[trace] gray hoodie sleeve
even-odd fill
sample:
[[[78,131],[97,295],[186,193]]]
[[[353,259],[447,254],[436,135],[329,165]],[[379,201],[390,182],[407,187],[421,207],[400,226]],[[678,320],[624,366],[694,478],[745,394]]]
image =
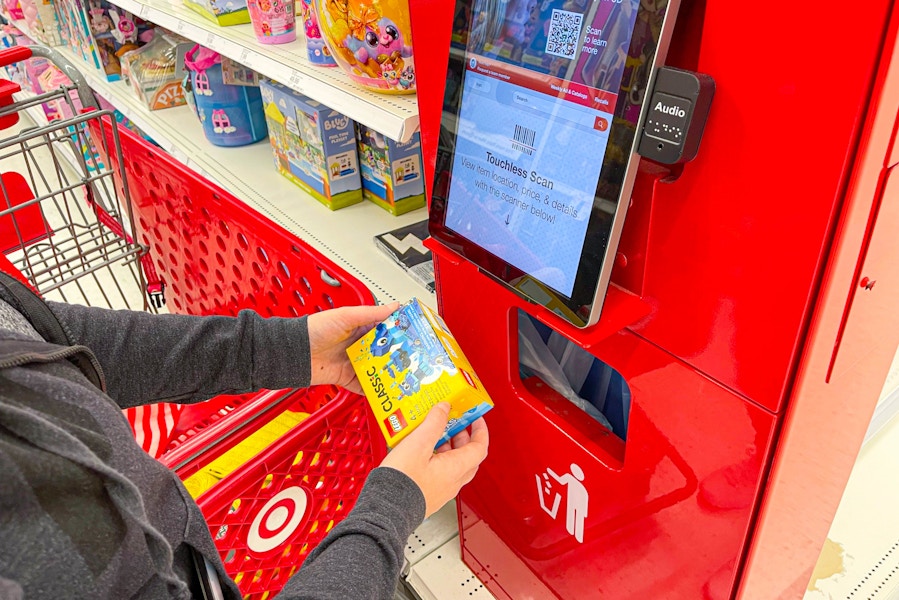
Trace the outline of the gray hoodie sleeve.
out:
[[[406,541],[425,516],[425,498],[414,481],[400,471],[387,467],[378,467],[370,473],[355,506],[347,518],[335,527],[306,559],[298,573],[290,579],[275,600],[331,600],[335,599],[376,600],[393,598],[403,564]]]
[[[108,395],[123,408],[158,402],[194,403],[224,393],[244,393],[258,390],[308,386],[310,379],[310,361],[308,332],[305,318],[263,318],[251,311],[241,311],[237,317],[170,315],[157,315],[137,311],[113,310],[50,302],[50,307],[66,329],[72,343],[85,345],[92,350],[100,362],[105,376]]]

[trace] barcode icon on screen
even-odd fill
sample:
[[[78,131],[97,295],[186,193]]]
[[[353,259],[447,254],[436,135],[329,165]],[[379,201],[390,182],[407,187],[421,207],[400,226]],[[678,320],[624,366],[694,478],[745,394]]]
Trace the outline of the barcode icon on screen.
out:
[[[512,148],[523,152],[529,155],[532,155],[534,150],[534,144],[536,133],[534,130],[519,125],[515,125],[512,141]]]

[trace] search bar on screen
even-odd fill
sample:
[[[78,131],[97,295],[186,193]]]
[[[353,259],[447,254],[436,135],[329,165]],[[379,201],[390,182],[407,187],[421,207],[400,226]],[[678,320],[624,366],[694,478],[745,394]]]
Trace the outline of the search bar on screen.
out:
[[[551,98],[543,94],[515,89],[512,93],[512,101],[516,106],[523,107],[564,120],[581,127],[606,133],[609,127],[596,127],[597,119],[607,121],[599,112],[560,98]]]

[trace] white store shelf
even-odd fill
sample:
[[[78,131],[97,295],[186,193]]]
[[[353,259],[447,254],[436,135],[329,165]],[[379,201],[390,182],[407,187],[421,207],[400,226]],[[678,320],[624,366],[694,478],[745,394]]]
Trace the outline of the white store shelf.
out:
[[[311,66],[307,58],[305,42],[301,34],[296,41],[286,44],[264,46],[257,42],[250,25],[221,27],[181,4],[161,1],[133,0],[110,0],[116,5],[151,22],[158,24],[282,83],[396,140],[407,141],[419,127],[418,107],[416,95],[391,95],[369,92],[352,83],[342,69]]]
[[[66,47],[57,47],[57,51],[76,65],[94,91],[115,106],[175,158],[219,185],[261,213],[311,245],[363,282],[383,302],[418,297],[431,307],[437,307],[434,295],[416,282],[375,246],[372,236],[425,219],[426,209],[419,209],[400,216],[394,216],[368,201],[335,211],[329,210],[275,170],[271,148],[267,140],[248,146],[229,148],[212,145],[204,136],[200,122],[187,106],[150,112],[125,82],[109,82],[103,73],[89,66]],[[26,30],[23,23],[14,21],[17,27]]]
[[[440,546],[414,565],[406,579],[408,586],[412,588],[421,600],[492,600],[494,597],[473,574],[462,561],[459,540],[455,538]]]
[[[409,539],[403,554],[413,570],[417,564],[433,552],[451,540],[458,545],[458,522],[455,501],[451,501],[421,524]]]

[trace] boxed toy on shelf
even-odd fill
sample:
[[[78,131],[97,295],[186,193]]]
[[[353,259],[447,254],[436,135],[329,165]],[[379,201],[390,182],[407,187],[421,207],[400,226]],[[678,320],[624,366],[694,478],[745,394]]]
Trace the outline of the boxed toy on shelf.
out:
[[[23,19],[24,15],[19,0],[4,0],[3,7],[11,19]]]
[[[227,26],[251,23],[247,4],[247,0],[184,0],[184,5],[221,26]]]
[[[47,59],[40,57],[32,57],[31,59],[23,62],[23,88],[28,89],[37,95],[41,94],[49,90],[58,88],[60,84],[69,84],[69,79]],[[61,111],[65,102],[60,99],[41,104],[41,108],[48,121],[63,118]]]
[[[128,52],[135,50],[152,39],[153,35],[151,25],[105,0],[89,0],[89,19],[90,33],[94,39],[102,67],[110,81],[118,80],[121,75],[121,69],[120,58]]]
[[[88,23],[87,15],[81,0],[57,0],[57,13],[64,42],[75,54],[94,69],[100,69],[101,65],[94,41]]]
[[[424,206],[426,201],[422,169],[421,144],[419,133],[415,133],[409,141],[403,143],[392,140],[380,133],[357,123],[356,133],[364,197],[384,208],[396,216]]]
[[[177,63],[178,47],[183,46],[182,53],[192,47],[193,43],[169,33],[160,31],[155,35],[153,40],[141,48],[126,53],[121,60],[123,75],[128,81],[135,92],[151,110],[155,110],[184,105],[186,102],[182,80],[185,74],[184,68]]]
[[[55,90],[63,86],[71,85],[71,80],[57,67],[49,61],[45,61],[34,70],[25,70],[32,79],[32,89],[39,94]],[[72,109],[64,98],[58,98],[42,105],[49,121],[73,117]],[[71,99],[75,108],[79,110],[82,108],[81,103],[75,94]]]
[[[153,31],[151,25],[105,0],[89,0],[88,6],[81,0],[58,0],[58,15],[61,21],[63,36],[74,52],[90,65],[102,71],[110,82],[121,79],[121,57],[128,52],[136,49],[152,39]]]
[[[449,422],[438,447],[465,429],[493,407],[493,403],[456,341],[439,315],[414,297],[346,350],[388,446],[392,448],[410,433],[421,422],[432,407],[442,401],[450,404]]]
[[[60,25],[53,0],[19,0],[22,16],[34,40],[40,43],[52,46],[62,45],[62,35]]]
[[[358,163],[353,120],[279,83],[263,78],[261,85],[263,99],[276,168],[285,176],[332,210],[341,208],[360,202],[363,198]]]
[[[4,48],[8,48],[19,45],[27,46],[33,44],[32,40],[26,36],[14,25],[6,24],[1,27],[0,45]],[[28,61],[22,61],[9,64],[5,68],[6,78],[18,84],[24,88],[29,86],[25,75],[25,67]]]

